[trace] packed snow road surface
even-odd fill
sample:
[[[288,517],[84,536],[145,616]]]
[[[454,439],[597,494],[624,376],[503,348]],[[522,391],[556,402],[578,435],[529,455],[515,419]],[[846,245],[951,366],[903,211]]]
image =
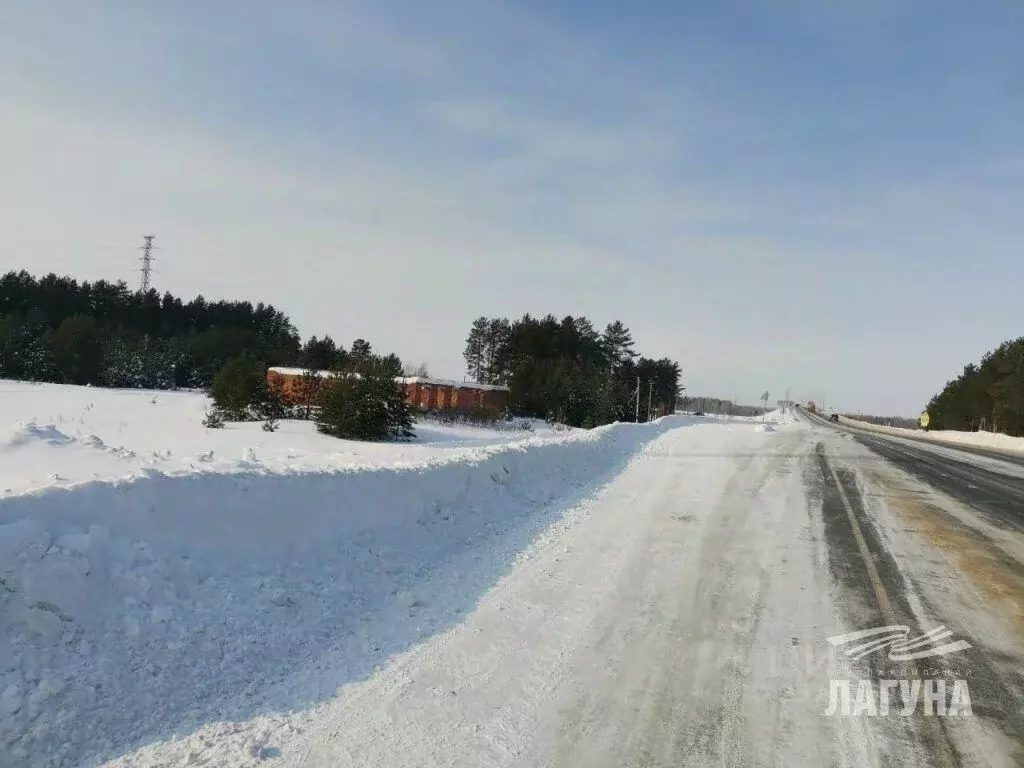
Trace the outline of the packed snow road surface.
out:
[[[294,435],[215,434],[216,440],[260,439],[259,460],[194,470],[160,458],[160,470],[138,468],[138,453],[123,458],[127,479],[108,480],[105,450],[93,481],[57,483],[0,498],[0,766],[26,766],[709,766],[962,766],[1021,765],[1022,538],[841,434],[775,414],[768,422],[670,417],[654,423],[516,438],[439,433],[435,446],[376,446],[373,466],[340,466],[353,443],[319,444],[313,434],[297,450]],[[918,661],[901,660],[892,643],[854,655],[832,637],[885,626],[903,628],[913,650],[936,645],[917,638],[941,626],[971,648]],[[92,455],[66,419],[37,423],[75,439],[53,443],[28,438],[23,424],[8,449],[14,456],[28,447],[57,469],[68,453],[76,473],[85,472]],[[925,715],[920,680],[943,683],[951,717]],[[879,691],[888,678],[914,692],[883,716]],[[177,425],[176,452],[193,451],[207,435]],[[147,414],[160,407],[148,394],[137,406]],[[971,703],[950,694],[965,679]],[[78,421],[103,427],[94,407]]]
[[[793,428],[768,435],[721,427],[675,430],[653,442],[621,476],[544,537],[461,626],[410,653],[326,706],[311,729],[283,751],[283,766],[474,766],[900,766],[1013,765],[1021,761],[1014,713],[1020,702],[996,678],[1013,672],[1009,658],[994,669],[991,660],[1020,650],[997,626],[1008,628],[995,602],[964,603],[970,584],[960,571],[933,574],[928,590],[949,589],[954,600],[947,614],[930,614],[917,582],[897,564],[885,569],[886,599],[872,591],[867,563],[893,556],[877,534],[856,490],[857,467],[865,458],[824,432]],[[918,710],[904,717],[897,702],[889,718],[855,707],[829,715],[833,683],[866,681],[875,697],[880,678],[939,677],[950,685],[972,665],[981,673],[973,711],[941,720]],[[874,659],[855,661],[833,652],[827,637],[899,622],[922,634],[940,619],[978,648],[956,662],[922,666]],[[901,550],[934,566],[928,543],[904,532]],[[867,559],[853,542],[866,536]]]

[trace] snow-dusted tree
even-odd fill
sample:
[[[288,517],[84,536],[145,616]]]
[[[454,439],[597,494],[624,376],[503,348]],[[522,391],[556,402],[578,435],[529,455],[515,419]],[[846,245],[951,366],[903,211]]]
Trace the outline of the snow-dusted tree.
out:
[[[101,380],[104,386],[126,388],[138,388],[151,386],[147,380],[144,356],[139,344],[119,335],[109,334],[104,342],[103,364]]]

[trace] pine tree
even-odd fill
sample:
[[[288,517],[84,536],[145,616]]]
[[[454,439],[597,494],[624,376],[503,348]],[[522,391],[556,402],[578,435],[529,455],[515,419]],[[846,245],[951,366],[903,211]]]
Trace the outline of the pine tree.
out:
[[[404,386],[396,385],[393,378],[380,377],[378,380],[387,413],[387,422],[390,435],[395,440],[409,439],[415,436],[412,417],[408,404],[406,393]]]
[[[47,335],[45,342],[55,364],[62,372],[66,382],[74,384],[101,384],[101,373],[103,369],[103,343],[100,330],[94,318],[88,315],[75,315],[64,320],[58,329]]]
[[[502,317],[490,320],[485,335],[484,356],[485,366],[483,374],[483,382],[490,384],[506,384],[511,373],[511,351],[512,331],[510,322]]]
[[[372,348],[369,342],[361,338],[355,340],[352,345],[349,356],[354,365],[354,370],[360,370],[360,367],[369,362],[372,356]]]
[[[484,383],[486,367],[485,362],[485,352],[490,322],[488,318],[481,316],[474,321],[467,338],[464,353],[464,358],[466,362],[468,374],[473,381]]]
[[[322,339],[312,336],[303,347],[301,358],[302,366],[309,370],[338,370],[342,365],[346,357],[344,350],[338,348],[330,336],[326,336]]]
[[[621,321],[617,320],[607,326],[602,336],[601,341],[605,354],[613,370],[618,368],[626,361],[635,359],[637,355],[633,350],[634,343],[631,334]]]
[[[266,369],[250,352],[244,352],[224,365],[214,380],[211,392],[215,406],[227,419],[235,421],[246,421],[263,415],[259,410],[273,398],[266,381]]]
[[[375,370],[374,372],[382,376],[387,376],[391,377],[392,381],[396,378],[403,376],[403,365],[401,360],[396,354],[390,354],[385,356],[371,359]]]
[[[411,416],[407,404],[404,386],[394,380],[394,362],[383,358],[370,360],[360,375],[341,375],[330,383],[323,397],[323,403],[317,417],[317,427],[320,432],[340,438],[369,441],[410,438],[414,436]]]

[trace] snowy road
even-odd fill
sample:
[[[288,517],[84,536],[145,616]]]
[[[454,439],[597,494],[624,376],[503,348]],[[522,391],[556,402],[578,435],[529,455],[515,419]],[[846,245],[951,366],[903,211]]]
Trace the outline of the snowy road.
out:
[[[297,768],[362,766],[1024,766],[1024,539],[1019,524],[1021,467],[974,455],[975,469],[951,466],[947,448],[935,447],[933,463],[893,441],[889,455],[825,425],[785,422],[768,431],[752,421],[673,418],[648,425],[618,425],[587,433],[500,445],[465,460],[349,473],[151,475],[117,487],[105,482],[2,499],[0,623],[0,747],[0,766],[256,766]],[[852,657],[837,635],[893,627],[902,639]],[[940,626],[956,650],[913,660],[898,652],[931,652]],[[940,686],[950,716],[931,716],[926,698]]]
[[[468,623],[345,696],[326,719],[328,723],[287,765],[667,765],[748,764],[754,755],[825,765],[833,743],[831,724],[815,717],[820,681],[801,680],[800,670],[773,672],[761,652],[817,643],[833,629],[826,581],[821,578],[821,536],[809,514],[800,471],[800,451],[805,435],[751,435],[738,446],[735,435],[716,428],[697,446],[688,434],[671,433],[657,442],[564,530],[553,532],[507,580],[491,593]]]
[[[406,655],[362,684],[352,686],[316,716],[313,727],[281,750],[282,766],[710,766],[1020,765],[1020,613],[1005,613],[1006,602],[1021,598],[1019,571],[1007,565],[987,592],[924,524],[914,529],[892,518],[906,512],[906,495],[924,492],[898,471],[834,433],[807,429],[739,436],[719,427],[698,439],[681,429],[660,438],[598,497],[545,537],[505,580],[487,595],[466,623]],[[828,716],[831,680],[873,678],[878,661],[850,662],[829,652],[827,636],[892,623],[908,624],[915,636],[943,623],[975,647],[938,669],[889,664],[898,678],[971,676],[974,712],[968,717],[888,716]],[[882,587],[874,590],[868,564]],[[1002,543],[1020,547],[1009,533]],[[973,543],[987,540],[961,531]]]

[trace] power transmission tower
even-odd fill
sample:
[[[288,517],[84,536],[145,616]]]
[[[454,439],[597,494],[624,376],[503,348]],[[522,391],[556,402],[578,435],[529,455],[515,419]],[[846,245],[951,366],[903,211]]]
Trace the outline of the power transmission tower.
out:
[[[142,265],[141,270],[140,293],[146,294],[150,288],[150,284],[153,258],[152,251],[154,247],[153,242],[155,235],[144,236],[144,244],[141,248],[143,254],[140,258]]]

